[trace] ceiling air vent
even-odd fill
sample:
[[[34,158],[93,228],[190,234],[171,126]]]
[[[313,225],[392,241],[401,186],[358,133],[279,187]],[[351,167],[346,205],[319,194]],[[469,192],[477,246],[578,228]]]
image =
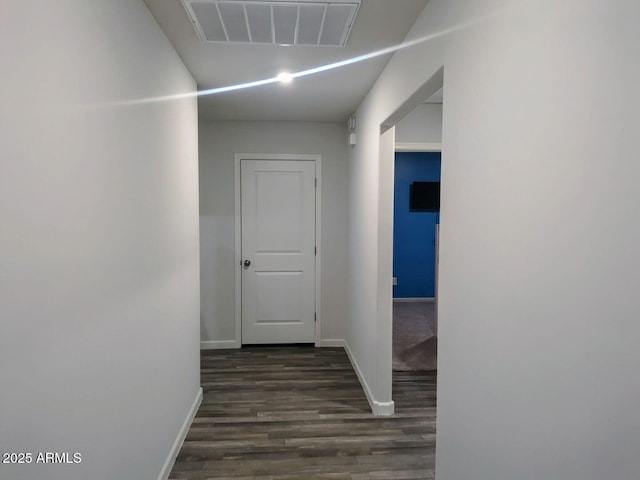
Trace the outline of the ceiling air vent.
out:
[[[283,0],[182,0],[200,39],[205,42],[224,42],[287,45],[344,46],[346,42],[360,5],[360,0],[299,0],[295,1]]]

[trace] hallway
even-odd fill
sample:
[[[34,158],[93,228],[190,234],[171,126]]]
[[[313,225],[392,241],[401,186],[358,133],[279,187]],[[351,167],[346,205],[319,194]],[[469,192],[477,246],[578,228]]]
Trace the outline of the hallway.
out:
[[[434,478],[435,434],[435,372],[397,372],[394,376],[394,398],[396,402],[396,415],[389,417],[374,417],[343,348],[285,347],[253,347],[236,350],[207,350],[201,354],[204,399],[171,474],[170,479],[218,479],[293,480],[335,479],[342,480],[395,479],[416,480]]]

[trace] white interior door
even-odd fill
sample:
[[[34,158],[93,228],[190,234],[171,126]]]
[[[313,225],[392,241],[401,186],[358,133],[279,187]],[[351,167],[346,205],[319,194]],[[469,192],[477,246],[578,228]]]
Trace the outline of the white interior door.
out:
[[[315,341],[315,161],[304,161],[241,160],[241,221],[242,277],[241,281],[242,297],[242,344],[291,343],[311,343]]]

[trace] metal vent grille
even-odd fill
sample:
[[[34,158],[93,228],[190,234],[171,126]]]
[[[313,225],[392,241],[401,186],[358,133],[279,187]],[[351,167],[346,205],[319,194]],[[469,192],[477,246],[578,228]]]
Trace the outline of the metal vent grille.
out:
[[[205,42],[224,42],[293,45],[345,46],[360,4],[360,0],[299,0],[295,1],[283,0],[182,0],[200,39]]]

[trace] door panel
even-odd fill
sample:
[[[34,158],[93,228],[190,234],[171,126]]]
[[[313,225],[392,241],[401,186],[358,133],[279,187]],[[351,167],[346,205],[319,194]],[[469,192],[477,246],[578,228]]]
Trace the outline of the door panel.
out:
[[[263,254],[274,253],[283,253],[300,254],[303,248],[301,227],[304,228],[303,205],[297,200],[302,198],[303,182],[303,172],[255,172],[256,191],[256,253]]]
[[[242,260],[250,263],[242,268],[242,344],[283,343],[310,343],[315,341],[315,164],[311,161],[241,160],[241,171]]]

